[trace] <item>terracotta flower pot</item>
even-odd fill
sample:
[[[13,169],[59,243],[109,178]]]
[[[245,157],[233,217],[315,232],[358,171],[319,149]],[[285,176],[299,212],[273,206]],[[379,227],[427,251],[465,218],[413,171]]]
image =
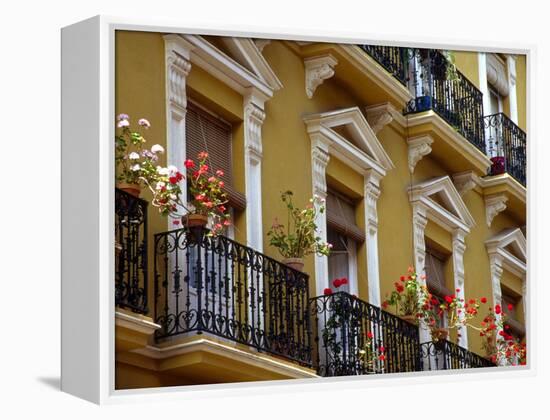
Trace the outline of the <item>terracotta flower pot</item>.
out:
[[[431,331],[431,335],[433,342],[437,343],[438,342],[446,340],[448,336],[449,332],[447,329],[443,328],[433,328]]]
[[[301,258],[286,258],[281,262],[286,265],[298,271],[303,271],[304,263],[303,259]]]
[[[116,187],[123,191],[135,197],[139,197],[140,195],[141,189],[139,185],[137,184],[122,183],[118,183]]]
[[[398,317],[402,318],[401,319],[409,323],[413,324],[417,324],[417,318],[413,315],[403,315]]]
[[[208,223],[208,216],[200,214],[187,214],[182,217],[182,225],[191,228],[200,227],[205,228]]]

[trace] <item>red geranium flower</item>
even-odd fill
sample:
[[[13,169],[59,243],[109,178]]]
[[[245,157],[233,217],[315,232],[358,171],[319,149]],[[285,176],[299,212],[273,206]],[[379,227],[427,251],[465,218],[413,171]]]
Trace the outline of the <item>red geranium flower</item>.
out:
[[[453,299],[451,296],[445,296],[445,301],[448,303],[452,303]]]
[[[172,184],[177,184],[178,180],[177,177],[174,176],[169,178],[169,182]]]
[[[326,295],[327,296],[332,294],[333,293],[331,288],[325,288],[323,292],[325,296]]]
[[[501,307],[498,303],[496,306],[495,304],[495,312],[496,314],[500,314],[502,311]]]
[[[384,354],[382,354],[379,356],[379,360],[381,361],[385,361],[386,357]]]
[[[367,335],[367,338],[372,339],[373,337],[373,336],[372,332],[368,331],[366,335]]]
[[[507,308],[508,308],[509,311],[512,311],[513,309],[513,305],[512,304],[508,304]]]
[[[341,279],[334,279],[333,281],[333,285],[335,288],[339,288],[341,285]]]
[[[193,168],[195,165],[193,161],[194,160],[188,159],[186,161],[185,159],[184,165],[185,167],[189,169],[189,168]]]
[[[486,297],[482,297],[480,300],[482,304],[483,302],[483,304],[487,303],[487,299]]]

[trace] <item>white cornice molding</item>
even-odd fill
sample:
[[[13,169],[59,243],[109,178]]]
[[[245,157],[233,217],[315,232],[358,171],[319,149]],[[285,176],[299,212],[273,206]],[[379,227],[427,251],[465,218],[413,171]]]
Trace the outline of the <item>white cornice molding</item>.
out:
[[[429,154],[432,150],[431,145],[434,141],[432,137],[428,135],[421,135],[413,137],[407,139],[408,149],[408,164],[410,173],[414,173],[414,170],[418,162],[425,156]]]
[[[520,228],[510,228],[502,231],[485,242],[486,248],[491,260],[497,262],[507,270],[521,278],[525,277],[527,267],[526,263],[527,259],[527,248],[526,239]],[[514,255],[505,248],[511,245],[514,247],[515,251],[519,256]]]
[[[517,198],[522,202],[526,204],[527,197],[526,188],[516,180],[512,176],[507,173],[497,175],[480,178],[480,186],[484,189],[500,186],[504,186]]]
[[[306,94],[308,98],[312,98],[317,88],[326,80],[330,78],[334,75],[334,68],[339,62],[330,54],[326,54],[304,59],[305,73],[305,84]]]
[[[190,57],[193,64],[203,69],[217,79],[244,96],[248,94],[253,90],[254,96],[257,100],[257,104],[263,108],[263,102],[269,99],[273,96],[273,88],[266,82],[249,70],[231,58],[200,36],[194,35],[179,35],[183,39],[193,46]]]
[[[263,56],[257,45],[252,39],[235,37],[222,37],[221,39],[234,57],[246,68],[250,70],[259,78],[264,81],[275,91],[280,90],[283,86],[281,82]]]
[[[497,215],[502,212],[506,209],[506,203],[508,199],[505,194],[496,194],[490,195],[485,197],[485,204],[486,218],[487,226],[491,227],[492,222]]]
[[[408,188],[411,203],[424,208],[429,218],[448,231],[454,232],[457,228],[467,233],[475,226],[475,220],[457,191],[449,176],[442,177],[433,178],[422,183],[416,184]],[[452,212],[444,208],[430,197],[441,192],[446,203],[452,210]]]
[[[318,377],[312,369],[304,368],[294,363],[288,362],[260,353],[238,348],[228,343],[219,342],[214,339],[204,338],[198,338],[185,342],[163,347],[153,346],[148,346],[144,348],[135,350],[130,353],[138,354],[156,360],[163,360],[187,354],[198,352],[204,352],[213,354],[256,366],[295,378],[303,378]]]
[[[310,136],[321,136],[326,143],[330,145],[330,153],[339,159],[343,161],[362,174],[371,169],[375,170],[380,176],[385,176],[387,170],[393,169],[394,165],[361,112],[357,107],[348,108],[316,114],[306,115],[303,119],[307,127],[307,131]],[[333,129],[346,125],[352,138],[346,139]]]

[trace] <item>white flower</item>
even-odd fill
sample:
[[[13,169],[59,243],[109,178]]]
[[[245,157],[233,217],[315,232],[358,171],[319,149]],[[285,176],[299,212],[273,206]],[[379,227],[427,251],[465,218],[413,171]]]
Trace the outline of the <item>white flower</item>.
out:
[[[119,121],[117,125],[119,128],[128,127],[130,124],[128,120],[124,120],[124,119],[120,121]]]
[[[166,183],[161,181],[158,181],[156,185],[156,189],[160,190],[162,188],[166,186]]]
[[[133,171],[139,171],[141,168],[142,167],[138,164],[136,164],[132,166],[131,169]]]
[[[122,113],[118,115],[117,118],[118,121],[127,120],[129,120],[129,116],[127,114],[123,113]]]
[[[131,152],[128,157],[131,160],[136,160],[140,158],[140,155],[139,154],[135,152]]]
[[[171,200],[175,200],[173,201],[177,200],[177,195],[173,194],[169,194],[171,195],[169,196]]]
[[[151,147],[151,152],[154,153],[164,153],[164,149],[161,145],[157,144],[156,144]]]
[[[178,172],[178,168],[177,167],[173,165],[169,165],[167,169],[168,169],[170,176],[174,175]]]
[[[157,166],[157,173],[160,175],[169,175],[169,171],[168,168],[160,167],[162,166]]]

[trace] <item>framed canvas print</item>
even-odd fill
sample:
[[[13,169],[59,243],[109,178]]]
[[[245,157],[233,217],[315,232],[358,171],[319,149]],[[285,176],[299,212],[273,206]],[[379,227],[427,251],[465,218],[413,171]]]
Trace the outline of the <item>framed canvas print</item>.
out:
[[[307,386],[342,378],[368,380],[412,376],[527,371],[533,366],[528,356],[530,309],[527,261],[527,166],[529,50],[415,44],[414,40],[339,39],[287,34],[231,33],[222,30],[190,29],[97,17],[63,29],[63,174],[78,172],[80,177],[63,176],[63,390],[97,402],[169,392],[206,392],[246,386]]]

